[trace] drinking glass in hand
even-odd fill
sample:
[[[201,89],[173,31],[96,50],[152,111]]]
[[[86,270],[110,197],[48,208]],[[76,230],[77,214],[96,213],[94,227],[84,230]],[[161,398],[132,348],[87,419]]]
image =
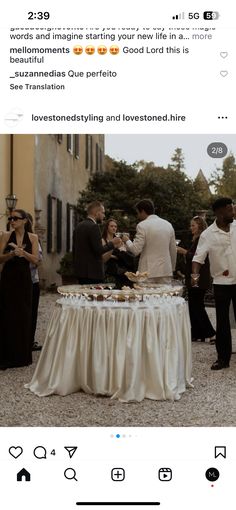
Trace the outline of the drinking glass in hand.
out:
[[[125,236],[129,237],[129,233],[125,232],[116,232],[115,236],[121,238],[122,240],[123,236]]]
[[[198,282],[199,282],[200,274],[194,273],[192,275],[191,273],[192,287],[194,288],[199,287]]]

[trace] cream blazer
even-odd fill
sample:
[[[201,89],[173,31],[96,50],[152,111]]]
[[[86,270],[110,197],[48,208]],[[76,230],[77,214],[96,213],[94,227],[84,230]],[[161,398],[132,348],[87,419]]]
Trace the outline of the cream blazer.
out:
[[[149,278],[172,276],[174,270],[175,270],[177,251],[176,246],[174,229],[170,223],[156,215],[149,215],[146,219],[142,221],[137,225],[135,238],[133,242],[129,240],[126,244],[128,250],[132,252],[135,256],[140,255],[138,270],[141,272],[146,271],[149,273]]]

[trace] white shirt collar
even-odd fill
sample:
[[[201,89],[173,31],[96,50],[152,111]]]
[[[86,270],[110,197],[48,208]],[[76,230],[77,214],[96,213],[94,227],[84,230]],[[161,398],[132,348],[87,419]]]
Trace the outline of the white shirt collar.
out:
[[[95,224],[97,223],[95,219],[93,217],[89,216],[87,216],[87,220],[88,219],[92,220]]]
[[[216,220],[215,220],[212,225],[212,229],[216,231],[226,233],[224,234],[229,234],[232,229],[232,228],[236,226],[236,222],[235,220],[231,223],[230,224],[229,232],[227,232],[217,226]]]

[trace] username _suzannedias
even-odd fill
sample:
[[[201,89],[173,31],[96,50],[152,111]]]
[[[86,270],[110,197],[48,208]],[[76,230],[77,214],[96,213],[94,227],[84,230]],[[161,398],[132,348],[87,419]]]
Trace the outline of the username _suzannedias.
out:
[[[67,71],[59,71],[54,69],[49,71],[15,71],[13,77],[16,78],[61,78],[69,77],[72,78],[83,78],[84,76],[87,78],[99,78],[97,77],[106,78],[111,77],[115,78],[118,72],[109,70],[110,69],[104,70],[105,69],[86,71],[87,72],[81,71],[71,69]]]

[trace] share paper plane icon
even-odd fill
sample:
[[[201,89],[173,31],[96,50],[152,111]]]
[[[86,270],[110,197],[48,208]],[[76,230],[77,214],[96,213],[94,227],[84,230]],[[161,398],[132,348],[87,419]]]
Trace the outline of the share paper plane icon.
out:
[[[69,457],[72,458],[78,447],[67,446],[65,447],[64,447],[67,451],[69,453]]]

